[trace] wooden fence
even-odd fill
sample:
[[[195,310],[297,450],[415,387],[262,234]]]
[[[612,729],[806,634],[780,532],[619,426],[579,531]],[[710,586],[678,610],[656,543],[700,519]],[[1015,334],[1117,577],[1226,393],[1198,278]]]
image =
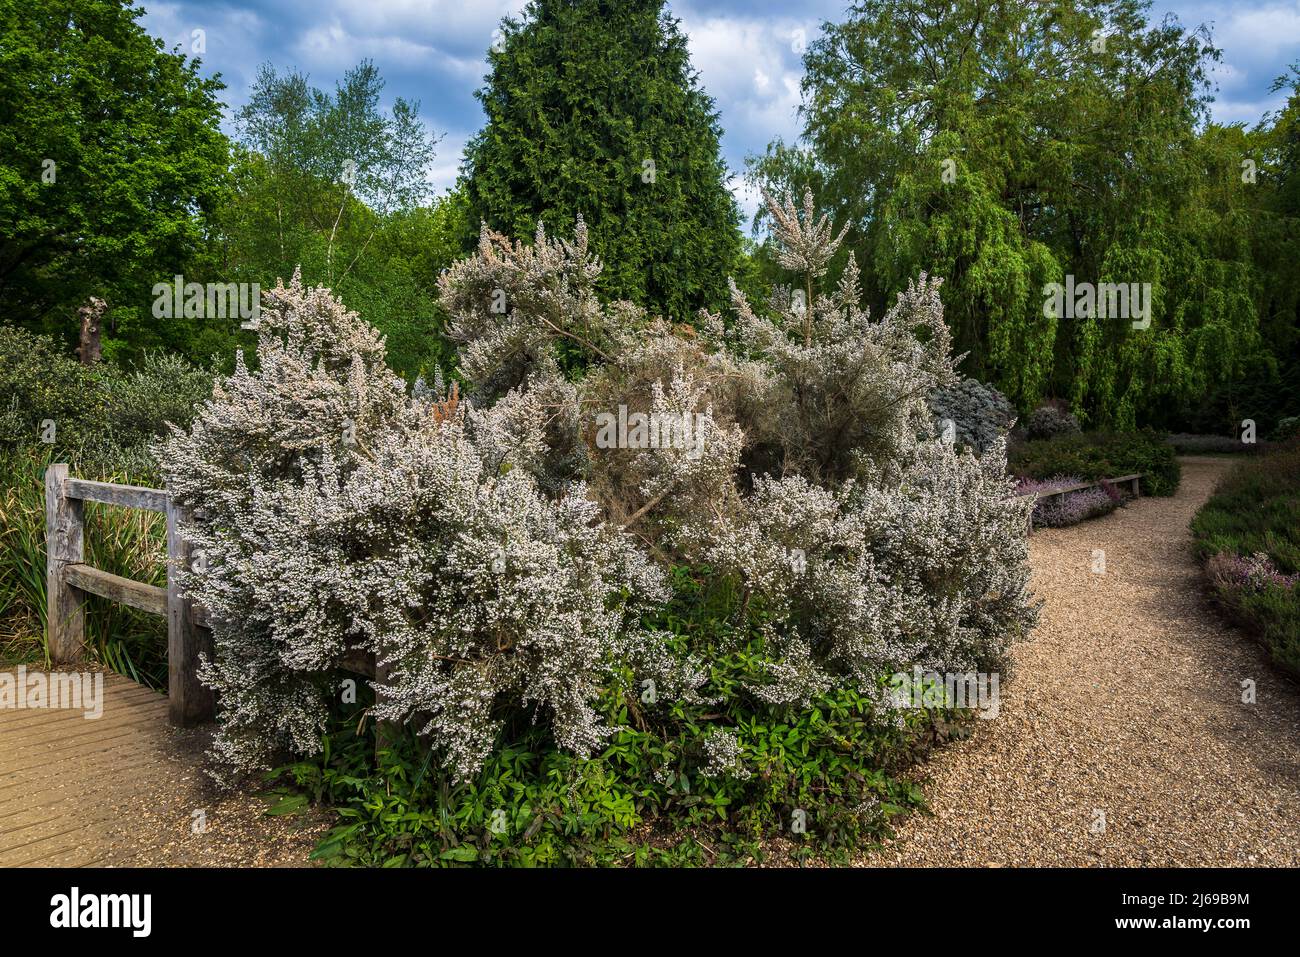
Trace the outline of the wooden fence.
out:
[[[213,718],[215,707],[214,693],[199,682],[197,672],[200,653],[210,650],[211,640],[192,602],[182,596],[177,584],[177,570],[190,562],[190,550],[178,530],[183,517],[164,490],[97,482],[69,477],[67,464],[51,464],[45,474],[47,545],[47,634],[50,659],[57,664],[76,664],[84,657],[86,595],[97,595],[150,613],[166,616],[168,628],[168,677],[169,717],[173,724],[188,725]],[[163,588],[120,577],[85,563],[83,503],[88,501],[160,512],[166,516],[167,542],[167,588]]]
[[[167,618],[169,720],[176,725],[192,725],[215,717],[215,693],[201,684],[197,674],[201,653],[212,654],[212,641],[205,611],[180,593],[177,571],[192,562],[191,548],[179,532],[185,517],[165,490],[92,481],[70,477],[67,464],[51,464],[45,474],[47,545],[47,632],[49,655],[54,664],[76,664],[84,658],[85,628],[84,606],[87,595],[95,595]],[[159,587],[114,575],[85,563],[83,503],[87,501],[159,512],[166,516],[167,550],[167,588]],[[382,698],[385,669],[377,666],[373,654],[357,652],[344,657],[342,669],[376,680],[376,695]]]

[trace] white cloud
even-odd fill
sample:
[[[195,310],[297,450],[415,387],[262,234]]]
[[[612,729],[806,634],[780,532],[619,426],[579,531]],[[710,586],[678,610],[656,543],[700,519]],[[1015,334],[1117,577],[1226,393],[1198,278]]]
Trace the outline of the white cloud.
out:
[[[473,133],[464,131],[447,132],[438,144],[435,159],[428,172],[428,177],[437,195],[442,195],[455,185],[466,142]]]
[[[1248,54],[1254,58],[1274,58],[1280,53],[1300,46],[1300,3],[1270,5],[1263,8],[1229,11],[1219,19],[1219,24],[1214,32],[1216,46]]]
[[[759,152],[775,136],[791,139],[798,135],[799,83],[803,73],[801,54],[795,50],[817,33],[816,23],[788,18],[757,18],[733,16],[698,16],[688,10],[681,10],[682,29],[687,35],[693,65],[699,71],[701,84],[717,103],[724,132],[724,150],[732,167],[737,170],[747,152]]]

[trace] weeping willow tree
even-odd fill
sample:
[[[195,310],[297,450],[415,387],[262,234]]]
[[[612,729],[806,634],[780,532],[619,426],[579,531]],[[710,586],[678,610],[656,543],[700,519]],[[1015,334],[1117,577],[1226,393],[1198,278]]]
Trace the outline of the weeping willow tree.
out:
[[[1152,24],[1143,0],[1008,3],[984,0],[862,0],[811,44],[805,57],[802,141],[793,145],[778,142],[750,161],[750,176],[773,189],[813,182],[833,214],[854,224],[846,246],[868,265],[869,296],[877,310],[921,270],[944,276],[943,299],[958,351],[970,352],[962,371],[994,383],[1025,412],[1047,395],[1063,398],[1092,426],[1165,425],[1216,385],[1272,362],[1270,343],[1260,335],[1261,270],[1256,251],[1260,178],[1284,151],[1262,149],[1261,132],[1210,124],[1208,69],[1220,57],[1206,29],[1187,30],[1171,18]],[[1150,313],[1045,308],[1051,284],[1136,284]]]

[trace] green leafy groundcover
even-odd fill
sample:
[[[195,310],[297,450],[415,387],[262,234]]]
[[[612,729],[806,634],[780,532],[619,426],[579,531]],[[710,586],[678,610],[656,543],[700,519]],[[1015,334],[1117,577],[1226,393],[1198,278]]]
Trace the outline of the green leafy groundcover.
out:
[[[1009,451],[1008,468],[1011,473],[1024,478],[1045,479],[1060,475],[1076,475],[1089,480],[1111,478],[1137,473],[1142,473],[1141,488],[1144,495],[1173,496],[1181,479],[1181,468],[1173,448],[1166,444],[1161,435],[1149,430],[1130,433],[1091,432],[1058,436],[1050,439],[1022,442]]]
[[[455,786],[438,774],[411,731],[398,736],[375,760],[374,729],[358,721],[362,703],[340,712],[323,754],[273,773],[282,784],[280,808],[295,809],[311,800],[334,806],[340,820],[316,848],[314,859],[332,865],[393,866],[740,865],[778,858],[838,860],[888,834],[892,817],[922,807],[921,791],[901,774],[937,742],[969,733],[970,715],[950,710],[900,711],[897,725],[881,717],[860,693],[836,689],[802,709],[780,709],[758,702],[742,685],[763,681],[765,661],[754,614],[744,630],[731,625],[737,596],[725,585],[706,586],[680,567],[675,573],[677,598],[656,624],[679,635],[678,653],[694,652],[712,663],[703,703],[675,705],[669,719],[653,724],[630,692],[613,688],[603,698],[606,720],[618,729],[601,755],[585,760],[556,749],[547,734],[521,714],[508,721],[496,752],[474,781]],[[704,741],[717,728],[736,734],[746,776],[705,776]]]
[[[1300,679],[1300,583],[1295,580],[1300,571],[1300,441],[1267,454],[1242,461],[1227,475],[1192,521],[1195,551],[1207,564],[1211,587],[1221,606],[1263,644],[1279,667]],[[1240,575],[1241,560],[1261,555],[1266,556],[1269,572]]]

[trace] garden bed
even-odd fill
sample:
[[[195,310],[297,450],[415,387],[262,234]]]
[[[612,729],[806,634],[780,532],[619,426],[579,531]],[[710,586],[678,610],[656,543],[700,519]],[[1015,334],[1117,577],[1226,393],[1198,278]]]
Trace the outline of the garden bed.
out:
[[[1052,438],[1019,442],[1009,451],[1008,470],[1022,480],[1047,480],[1062,476],[1077,476],[1079,481],[1100,481],[1136,473],[1141,474],[1140,487],[1142,495],[1171,496],[1178,488],[1181,472],[1174,449],[1165,443],[1160,435],[1149,430],[1131,433],[1090,432],[1060,435]]]
[[[1196,553],[1205,563],[1208,585],[1219,606],[1264,646],[1279,668],[1300,680],[1300,458],[1300,443],[1292,443],[1267,455],[1241,462],[1225,479],[1192,522]]]
[[[1032,527],[1064,527],[1107,514],[1124,504],[1126,499],[1123,489],[1127,488],[1129,496],[1138,497],[1141,475],[1137,473],[1094,481],[1080,481],[1076,476],[1058,476],[1048,480],[1022,479],[1018,486],[1022,493],[1019,497],[1035,499],[1035,507],[1030,519]]]

